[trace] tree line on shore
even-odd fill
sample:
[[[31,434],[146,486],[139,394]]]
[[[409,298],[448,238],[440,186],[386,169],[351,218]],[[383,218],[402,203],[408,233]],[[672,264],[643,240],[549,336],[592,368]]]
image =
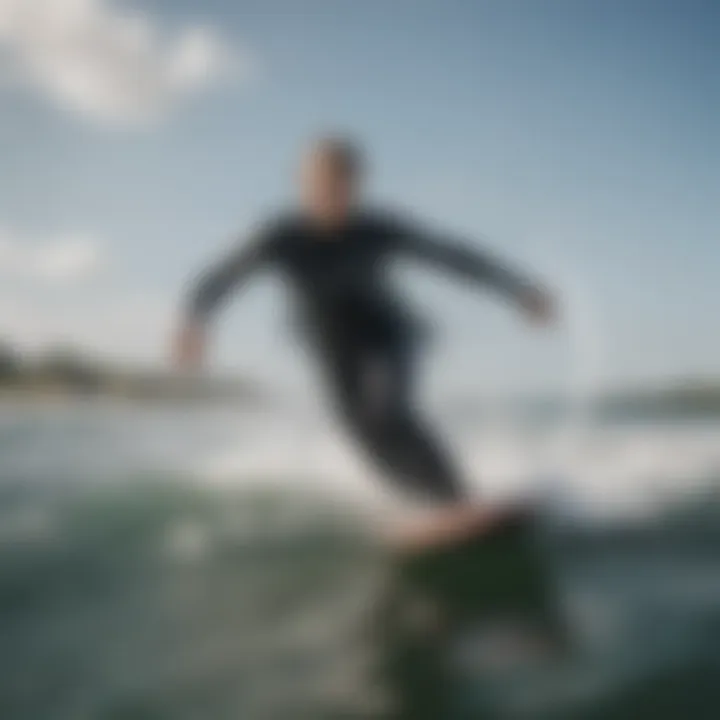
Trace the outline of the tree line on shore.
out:
[[[223,378],[211,377],[190,379],[163,370],[134,367],[127,364],[101,361],[69,346],[57,346],[33,355],[22,353],[9,343],[0,341],[0,389],[4,394],[81,396],[104,395],[131,399],[204,400],[253,400],[259,398],[260,393],[255,383],[235,378]]]

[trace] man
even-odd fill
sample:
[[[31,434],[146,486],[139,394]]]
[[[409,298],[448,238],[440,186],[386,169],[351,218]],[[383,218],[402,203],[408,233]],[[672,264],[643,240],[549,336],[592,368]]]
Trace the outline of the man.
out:
[[[427,262],[494,290],[511,301],[532,320],[543,322],[552,319],[552,299],[540,286],[467,245],[440,238],[401,216],[364,208],[361,196],[363,175],[362,158],[353,144],[342,138],[324,137],[314,143],[303,159],[300,177],[300,208],[271,219],[248,240],[200,278],[192,290],[175,346],[175,359],[182,369],[198,369],[204,361],[208,321],[219,305],[255,271],[266,268],[281,272],[295,293],[295,301],[300,317],[302,334],[320,364],[336,410],[352,436],[380,470],[400,487],[437,504],[432,516],[399,538],[414,547],[441,542],[494,525],[504,514],[470,505],[462,482],[443,448],[420,416],[414,402],[413,371],[422,334],[420,324],[392,292],[386,272],[391,259],[405,257]]]

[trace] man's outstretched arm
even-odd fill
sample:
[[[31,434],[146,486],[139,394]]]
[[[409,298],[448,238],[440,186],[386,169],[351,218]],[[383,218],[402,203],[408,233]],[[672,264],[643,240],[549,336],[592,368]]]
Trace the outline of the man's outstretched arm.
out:
[[[451,272],[472,282],[492,288],[520,306],[533,320],[543,322],[551,320],[554,314],[553,299],[543,285],[497,259],[490,254],[465,242],[439,237],[421,230],[413,229],[398,232],[399,249],[402,253]]]
[[[180,328],[174,341],[173,358],[176,365],[182,369],[198,369],[203,365],[207,342],[207,325],[211,317],[232,292],[238,290],[246,279],[270,258],[270,242],[264,238],[257,237],[233,251],[219,262],[201,274],[191,287],[185,304]]]
[[[255,237],[235,250],[202,273],[191,287],[185,309],[186,317],[196,322],[206,322],[233,291],[237,291],[248,277],[269,259],[269,243],[264,237]]]

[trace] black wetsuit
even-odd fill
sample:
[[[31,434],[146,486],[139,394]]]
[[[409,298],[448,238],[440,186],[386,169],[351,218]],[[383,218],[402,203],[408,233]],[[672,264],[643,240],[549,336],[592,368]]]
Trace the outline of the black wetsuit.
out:
[[[368,211],[354,215],[341,230],[330,232],[319,229],[299,213],[274,219],[217,266],[203,274],[191,295],[189,315],[204,322],[212,311],[255,270],[268,266],[282,273],[296,293],[303,334],[318,355],[338,411],[360,445],[385,473],[416,493],[442,502],[461,498],[464,491],[449,458],[417,412],[413,390],[413,369],[420,324],[392,292],[387,277],[388,260],[404,256],[426,261],[492,287],[515,298],[527,287],[525,279],[467,245],[438,239],[414,223],[385,214]]]

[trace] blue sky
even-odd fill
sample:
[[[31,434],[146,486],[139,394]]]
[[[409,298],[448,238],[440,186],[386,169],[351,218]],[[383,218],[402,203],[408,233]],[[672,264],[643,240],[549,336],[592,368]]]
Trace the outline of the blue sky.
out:
[[[720,6],[716,2],[651,0],[432,0],[229,0],[183,1],[0,0],[0,285],[0,332],[31,347],[66,340],[105,353],[156,362],[161,360],[185,280],[264,213],[291,198],[294,162],[301,142],[318,129],[339,127],[356,133],[373,159],[372,193],[523,263],[555,282],[566,293],[567,323],[546,337],[528,329],[502,305],[420,270],[404,278],[409,293],[444,326],[429,369],[433,385],[454,390],[562,386],[571,377],[588,377],[604,385],[719,372],[720,336],[714,331],[720,303],[720,81]],[[220,320],[215,363],[297,387],[308,373],[285,334],[282,287],[262,278]]]

